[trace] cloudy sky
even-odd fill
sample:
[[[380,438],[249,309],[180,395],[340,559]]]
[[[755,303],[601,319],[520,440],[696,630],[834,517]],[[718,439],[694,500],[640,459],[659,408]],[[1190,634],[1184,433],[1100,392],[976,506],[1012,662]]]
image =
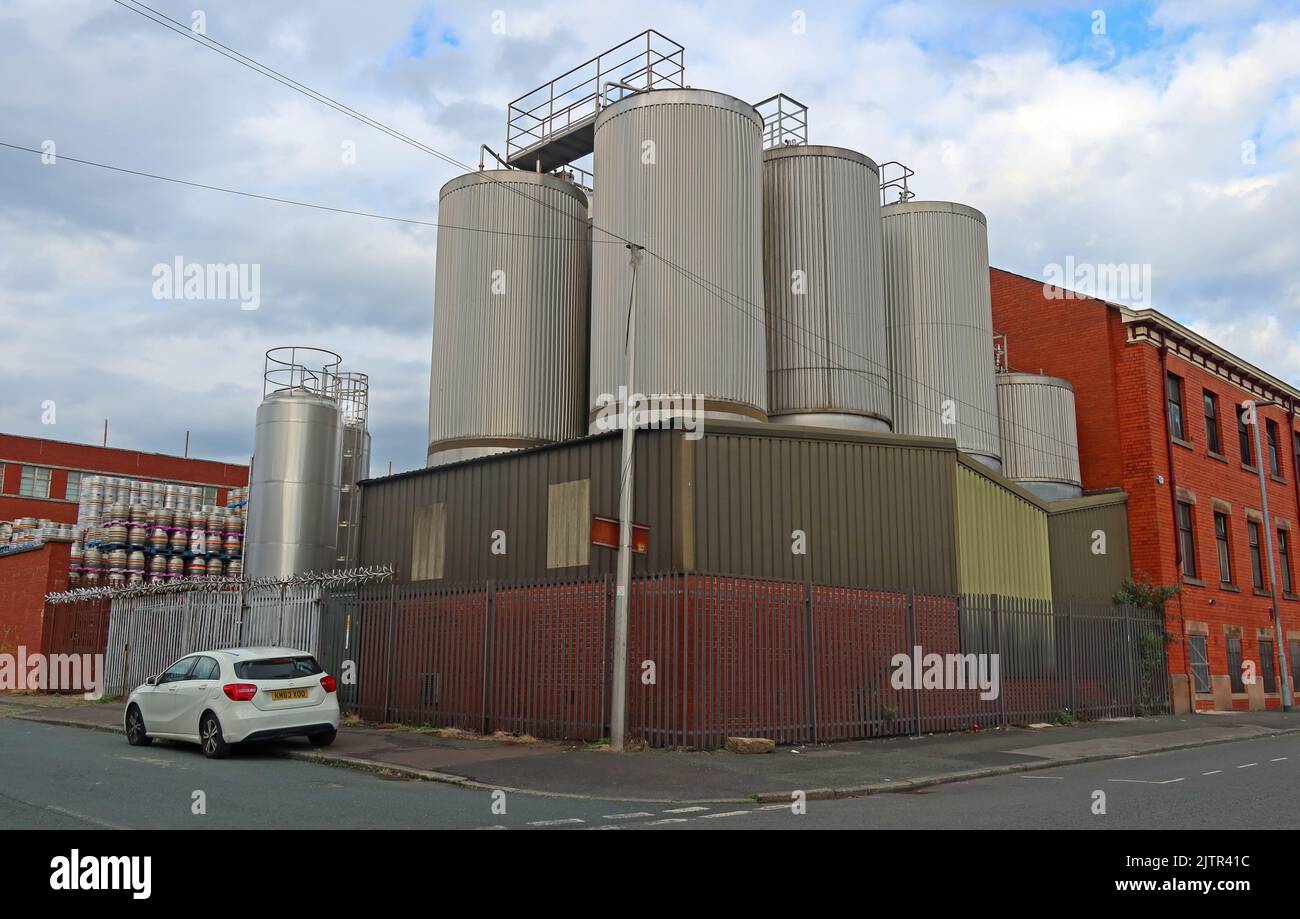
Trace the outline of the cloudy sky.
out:
[[[756,100],[784,91],[810,105],[811,138],[913,166],[918,197],[966,201],[988,214],[992,264],[1033,277],[1064,261],[1151,265],[1153,304],[1294,384],[1300,378],[1300,2],[1219,0],[1160,3],[987,2],[771,3],[465,2],[302,0],[205,0],[205,34],[466,164],[476,163],[478,144],[502,145],[507,101],[647,27],[685,44],[688,83]],[[106,416],[112,445],[178,453],[189,429],[193,455],[247,461],[266,348],[286,344],[329,346],[371,377],[374,473],[418,467],[424,460],[436,229],[227,196],[0,149],[0,431],[97,443]],[[166,176],[336,207],[435,222],[438,188],[459,169],[337,113],[106,0],[0,0],[0,141]],[[233,302],[160,300],[154,297],[154,265],[195,262],[259,264],[262,305],[252,312]],[[197,0],[145,0],[177,21],[191,23]],[[56,405],[56,424],[41,423],[46,400]]]

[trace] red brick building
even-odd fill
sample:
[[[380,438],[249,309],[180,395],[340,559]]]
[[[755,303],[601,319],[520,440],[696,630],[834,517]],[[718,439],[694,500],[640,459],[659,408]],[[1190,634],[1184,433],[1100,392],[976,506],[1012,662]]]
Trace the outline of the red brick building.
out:
[[[94,474],[202,486],[206,489],[205,503],[223,505],[230,489],[248,485],[248,466],[4,434],[0,434],[0,520],[11,520],[21,517],[43,518],[63,523],[75,523],[77,518],[77,494],[82,479]]]
[[[1244,400],[1257,404],[1286,653],[1294,687],[1300,672],[1300,575],[1296,560],[1300,526],[1300,391],[1154,310],[1136,310],[1048,287],[1039,281],[993,268],[991,278],[994,327],[1006,335],[1011,368],[1069,379],[1075,390],[1081,471],[1084,489],[1122,488],[1127,492],[1133,573],[1158,584],[1181,584],[1183,593],[1168,605],[1169,663],[1177,710],[1278,707],[1281,701],[1268,563],[1253,428],[1238,417]],[[1241,679],[1241,662],[1254,662],[1258,678],[1252,684]]]

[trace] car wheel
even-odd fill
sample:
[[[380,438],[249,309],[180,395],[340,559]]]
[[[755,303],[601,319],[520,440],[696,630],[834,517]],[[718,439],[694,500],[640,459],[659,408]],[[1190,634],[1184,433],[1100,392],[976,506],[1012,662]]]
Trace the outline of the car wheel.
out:
[[[323,747],[331,745],[336,738],[337,732],[334,728],[326,732],[315,733],[308,735],[309,741],[313,747]]]
[[[206,757],[216,759],[228,757],[230,750],[230,746],[224,739],[219,722],[213,713],[209,712],[202,717],[200,725],[200,741],[203,752]]]
[[[128,707],[125,719],[125,727],[128,743],[133,746],[146,746],[152,743],[153,739],[147,735],[145,724],[139,708],[134,702]]]

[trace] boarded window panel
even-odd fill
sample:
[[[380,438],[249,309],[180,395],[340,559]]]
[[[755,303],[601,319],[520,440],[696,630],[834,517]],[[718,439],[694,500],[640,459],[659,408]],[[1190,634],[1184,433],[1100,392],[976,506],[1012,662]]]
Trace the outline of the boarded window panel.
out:
[[[590,525],[590,479],[585,479],[563,483],[551,484],[548,490],[547,551],[547,565],[548,569],[568,567],[588,565],[591,538]]]
[[[415,512],[411,572],[411,580],[416,581],[441,579],[444,575],[446,536],[446,504],[440,503],[416,508]]]

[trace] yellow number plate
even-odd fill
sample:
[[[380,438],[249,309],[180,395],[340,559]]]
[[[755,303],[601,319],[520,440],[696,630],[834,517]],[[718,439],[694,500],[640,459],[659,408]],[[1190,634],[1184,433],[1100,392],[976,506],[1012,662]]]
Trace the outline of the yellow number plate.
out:
[[[308,698],[308,689],[299,689],[272,691],[271,694],[272,701],[278,701],[294,699],[304,699]]]

